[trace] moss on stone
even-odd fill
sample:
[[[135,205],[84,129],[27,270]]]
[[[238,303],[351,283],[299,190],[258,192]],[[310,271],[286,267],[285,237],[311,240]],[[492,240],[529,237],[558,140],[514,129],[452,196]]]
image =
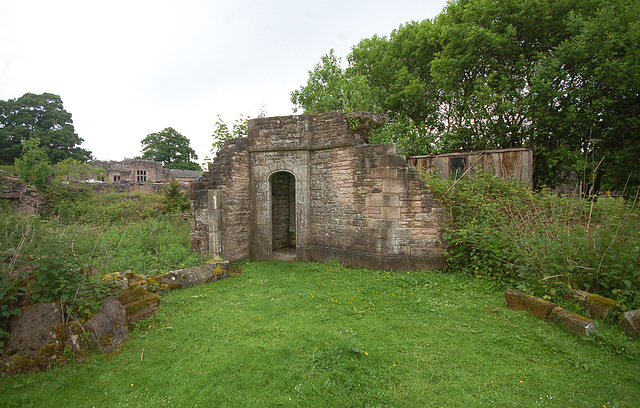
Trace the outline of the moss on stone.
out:
[[[173,281],[165,285],[161,285],[163,286],[167,289],[165,290],[173,290],[180,289],[182,286],[183,285],[178,282]]]
[[[123,276],[119,274],[121,273],[115,272],[103,276],[101,279],[106,282],[114,282],[119,280],[123,280],[126,278]]]
[[[218,264],[214,270],[213,272],[213,276],[217,278],[218,278],[222,277],[225,273],[226,272],[222,269],[221,264]]]
[[[151,294],[141,286],[130,286],[120,294],[118,300],[125,306],[136,301],[143,299]]]
[[[616,307],[617,303],[613,300],[609,298],[604,297],[597,294],[590,294],[587,298],[587,302],[598,305],[608,308],[612,308]]]

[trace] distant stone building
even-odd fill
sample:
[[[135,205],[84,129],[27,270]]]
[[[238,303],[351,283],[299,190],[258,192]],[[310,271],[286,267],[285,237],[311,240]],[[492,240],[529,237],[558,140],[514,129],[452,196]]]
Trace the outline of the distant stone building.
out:
[[[348,265],[397,270],[438,269],[445,266],[443,236],[447,219],[446,212],[426,188],[415,167],[408,165],[405,157],[397,154],[393,144],[368,145],[367,140],[371,131],[383,124],[386,119],[383,115],[358,113],[346,114],[334,113],[251,119],[248,124],[248,137],[228,141],[199,181],[191,183],[190,194],[192,201],[192,247],[203,253],[233,261],[248,258],[259,260],[273,259],[283,250],[293,251],[295,259],[303,261],[337,259]]]
[[[199,171],[172,169],[163,168],[163,163],[148,160],[136,159],[126,159],[121,162],[112,162],[96,161],[92,163],[92,166],[106,168],[107,174],[107,181],[115,184],[128,183],[132,184],[139,183],[167,183],[173,178],[180,182],[186,182],[194,180],[203,173]]]

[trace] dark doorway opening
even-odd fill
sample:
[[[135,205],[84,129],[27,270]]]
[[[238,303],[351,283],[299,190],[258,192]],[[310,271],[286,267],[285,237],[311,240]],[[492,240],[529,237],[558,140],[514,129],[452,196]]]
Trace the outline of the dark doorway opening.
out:
[[[272,212],[272,250],[275,256],[277,251],[281,255],[286,254],[293,255],[295,260],[296,236],[295,183],[295,178],[291,173],[285,172],[279,172],[273,174],[271,178]]]

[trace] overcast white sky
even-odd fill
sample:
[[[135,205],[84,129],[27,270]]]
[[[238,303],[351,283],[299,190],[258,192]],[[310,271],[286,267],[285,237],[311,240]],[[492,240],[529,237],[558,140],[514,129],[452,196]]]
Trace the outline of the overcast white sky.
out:
[[[201,161],[210,153],[214,124],[218,114],[230,125],[241,114],[255,118],[263,105],[268,116],[293,115],[290,93],[306,83],[309,72],[331,48],[344,60],[351,48],[364,38],[388,35],[403,23],[435,18],[443,9],[447,0],[327,0],[307,1],[273,0],[264,2],[244,0],[109,0],[0,0],[0,100],[17,98],[28,92],[37,93],[50,92],[61,96],[66,110],[72,114],[76,132],[84,141],[83,146],[100,160],[119,160],[141,155],[141,140],[148,134],[172,127],[190,140]]]

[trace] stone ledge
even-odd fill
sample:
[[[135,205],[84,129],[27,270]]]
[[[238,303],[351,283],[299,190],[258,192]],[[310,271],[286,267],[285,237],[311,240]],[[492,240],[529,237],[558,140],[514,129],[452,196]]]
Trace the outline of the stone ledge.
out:
[[[203,264],[198,266],[169,272],[161,276],[160,284],[166,285],[167,289],[172,289],[185,288],[195,286],[229,277],[229,261],[223,262],[215,262]]]
[[[555,303],[548,301],[511,289],[507,289],[504,294],[507,307],[513,310],[525,310],[534,315],[542,319],[546,319],[557,306]]]
[[[540,318],[553,320],[563,325],[569,332],[580,335],[588,335],[593,334],[596,330],[595,323],[591,320],[568,311],[556,305],[555,303],[508,288],[505,292],[505,298],[507,307],[513,310],[524,310]]]
[[[549,317],[563,325],[569,332],[579,335],[587,336],[595,333],[596,329],[595,324],[591,319],[585,318],[560,307],[554,308]]]
[[[616,308],[617,304],[614,300],[595,294],[579,290],[574,291],[574,296],[581,301],[590,316],[604,321]]]

